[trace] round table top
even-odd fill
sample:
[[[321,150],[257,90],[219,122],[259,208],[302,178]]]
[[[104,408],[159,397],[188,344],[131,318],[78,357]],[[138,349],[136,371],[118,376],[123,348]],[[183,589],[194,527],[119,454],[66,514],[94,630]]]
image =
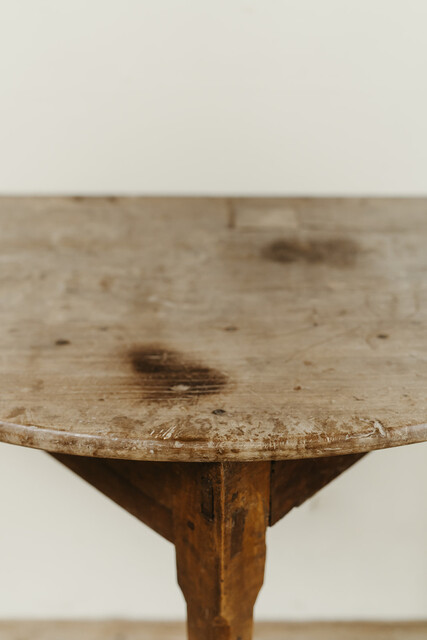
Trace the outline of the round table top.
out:
[[[4,198],[0,200],[0,440],[50,451],[92,456],[145,460],[211,461],[304,458],[365,451],[427,440],[427,200],[270,199]]]

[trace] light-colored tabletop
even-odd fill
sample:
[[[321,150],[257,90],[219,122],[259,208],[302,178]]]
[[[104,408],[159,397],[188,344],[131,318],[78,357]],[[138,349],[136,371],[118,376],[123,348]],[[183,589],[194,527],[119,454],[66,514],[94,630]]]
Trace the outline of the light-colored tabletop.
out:
[[[220,461],[300,458],[359,452],[427,440],[427,201],[414,199],[395,200],[323,199],[168,199],[2,198],[0,206],[0,440],[62,453],[144,460]]]

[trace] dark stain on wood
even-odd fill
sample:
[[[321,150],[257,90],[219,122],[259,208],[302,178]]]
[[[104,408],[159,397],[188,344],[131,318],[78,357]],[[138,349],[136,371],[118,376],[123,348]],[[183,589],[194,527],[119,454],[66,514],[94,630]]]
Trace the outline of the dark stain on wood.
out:
[[[217,370],[194,361],[172,350],[156,345],[134,347],[130,353],[130,357],[133,369],[139,375],[144,398],[159,401],[178,398],[183,399],[217,394],[227,385],[227,376]]]
[[[279,239],[269,244],[262,249],[262,257],[267,260],[287,264],[285,263],[304,262],[310,264],[324,263],[329,265],[342,267],[351,266],[354,262],[358,252],[356,244],[351,240],[343,238],[337,239],[317,240],[308,240],[304,241],[293,239]]]
[[[214,489],[213,485],[212,480],[209,475],[203,475],[201,479],[201,512],[204,517],[211,523],[214,519]]]
[[[240,508],[235,510],[232,514],[232,528],[231,532],[230,553],[230,557],[232,558],[238,553],[242,550],[243,544],[243,540],[245,523],[247,515],[247,510],[243,508]]]
[[[172,491],[174,504],[174,539],[176,547],[177,577],[187,603],[188,640],[248,640],[252,638],[252,621],[254,604],[263,581],[265,558],[265,533],[267,525],[271,466],[269,462],[227,463],[184,463],[177,463],[176,480]],[[195,524],[194,531],[188,528],[188,519]],[[231,502],[234,494],[238,494],[238,502]]]
[[[65,346],[70,344],[70,341],[66,339],[61,339],[63,338],[55,340],[55,344],[58,346]]]

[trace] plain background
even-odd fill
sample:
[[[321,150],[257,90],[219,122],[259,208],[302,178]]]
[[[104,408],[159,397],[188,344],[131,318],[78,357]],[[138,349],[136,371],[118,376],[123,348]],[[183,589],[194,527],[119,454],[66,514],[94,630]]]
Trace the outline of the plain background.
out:
[[[169,194],[426,195],[427,145],[427,2],[419,0],[0,0],[0,194]],[[40,452],[0,445],[0,616],[183,618],[185,604],[175,583],[173,547]],[[373,453],[316,497],[270,530],[266,578],[256,609],[261,618],[427,618],[427,466],[427,445]]]

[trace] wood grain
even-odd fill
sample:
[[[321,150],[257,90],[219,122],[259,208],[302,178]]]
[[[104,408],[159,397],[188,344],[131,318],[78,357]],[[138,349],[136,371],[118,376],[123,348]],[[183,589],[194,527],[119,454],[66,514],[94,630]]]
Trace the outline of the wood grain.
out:
[[[207,469],[205,462],[201,468],[187,463],[138,461],[93,458],[73,455],[52,453],[51,456],[169,541],[174,542],[180,530],[180,520],[173,516],[176,508],[179,516],[182,512],[181,504],[198,489],[200,483],[201,469]],[[268,523],[271,527],[292,509],[299,506],[367,454],[352,454],[343,456],[271,462],[268,466],[269,482],[269,501],[267,513]],[[228,477],[233,478],[233,468],[237,469],[234,477],[239,478],[240,463],[231,463],[228,467]],[[211,473],[222,468],[219,463],[212,463],[209,467]],[[254,464],[248,467],[248,473],[257,472],[258,466]],[[258,489],[251,484],[246,489],[246,494],[251,491],[257,493]],[[238,482],[232,493],[238,492]],[[181,482],[185,476],[185,483]]]
[[[237,462],[191,463],[109,460],[61,454],[51,454],[59,461],[160,534],[175,544],[176,550],[178,582],[187,602],[188,640],[229,640],[233,638],[252,640],[253,608],[263,582],[266,547],[265,538],[266,527],[276,522],[292,508],[298,506],[359,459],[363,454],[306,460],[295,460],[272,462]]]
[[[184,463],[107,460],[54,453],[54,457],[163,536],[175,544],[176,550],[178,582],[187,602],[189,640],[228,640],[232,638],[252,640],[253,607],[264,578],[265,550],[265,533],[269,520],[271,473],[271,462]],[[296,501],[301,500],[296,491]]]
[[[95,621],[91,622],[69,621],[52,622],[44,621],[2,621],[0,625],[0,640],[82,640],[142,640],[186,640],[185,623],[165,622],[160,623],[152,622]],[[427,622],[367,623],[362,622],[350,623],[295,623],[261,622],[254,625],[254,640],[261,640],[350,640],[424,640],[427,636]]]
[[[171,199],[1,198],[0,203],[0,439],[6,442],[77,455],[145,460],[214,461],[278,460],[341,455],[427,440],[427,278],[427,200],[417,199],[317,199]]]
[[[264,578],[265,553],[266,549],[265,534],[268,522],[270,471],[269,462],[247,463],[193,463],[180,465],[179,487],[175,494],[175,539],[178,581],[187,603],[188,640],[251,640],[253,625],[253,608]]]

